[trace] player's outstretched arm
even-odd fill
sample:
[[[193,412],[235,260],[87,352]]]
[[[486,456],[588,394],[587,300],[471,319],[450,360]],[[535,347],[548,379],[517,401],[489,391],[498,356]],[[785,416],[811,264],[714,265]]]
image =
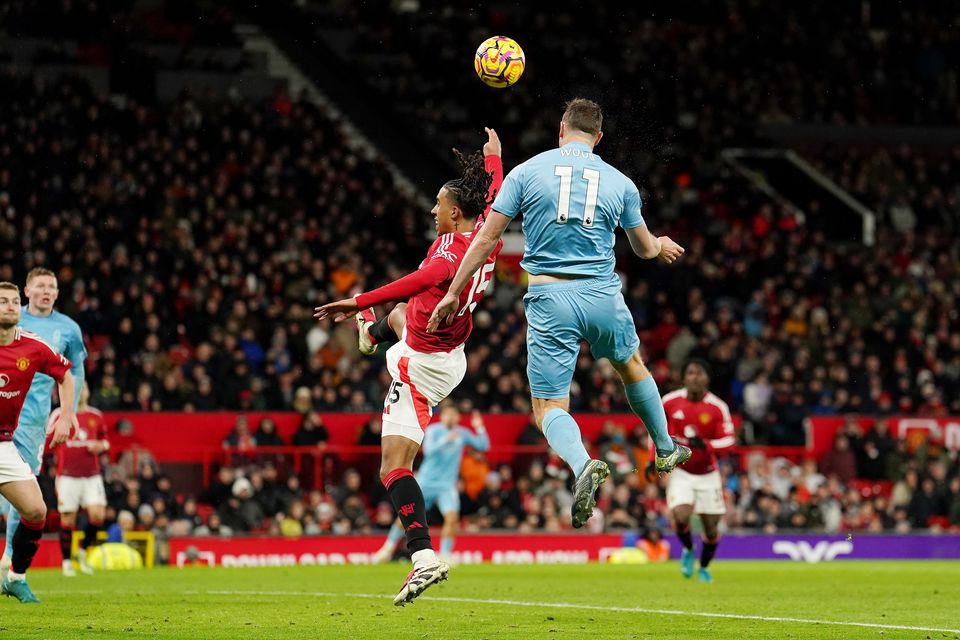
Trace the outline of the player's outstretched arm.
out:
[[[644,223],[639,226],[634,228],[629,228],[625,230],[632,249],[636,255],[644,259],[650,259],[657,258],[670,265],[684,253],[685,249],[667,236],[654,237]]]
[[[488,136],[487,142],[483,145],[482,149],[484,156],[502,156],[502,146],[498,135],[494,129],[487,127],[483,128]]]
[[[491,173],[492,180],[488,190],[488,196],[489,204],[485,208],[482,217],[485,221],[491,210],[494,199],[501,189],[504,178],[502,158],[502,147],[497,133],[492,128],[484,128],[488,136],[488,141],[483,145],[483,149],[485,170]]]
[[[431,258],[422,268],[380,288],[354,297],[333,302],[315,308],[314,317],[320,320],[332,317],[335,322],[341,322],[352,317],[360,310],[394,301],[405,301],[440,284],[450,277],[453,266],[448,260]]]
[[[686,251],[683,247],[667,236],[661,236],[657,238],[660,243],[661,249],[656,257],[664,263],[671,264],[677,260]]]
[[[353,316],[360,310],[355,297],[345,299],[335,301],[315,308],[315,312],[314,317],[321,320],[332,317],[334,321],[338,323]]]
[[[427,324],[427,333],[435,332],[441,321],[445,319],[449,325],[457,310],[460,294],[467,283],[488,258],[511,220],[510,218],[492,209],[485,223],[474,238],[465,254],[446,294],[436,306]]]

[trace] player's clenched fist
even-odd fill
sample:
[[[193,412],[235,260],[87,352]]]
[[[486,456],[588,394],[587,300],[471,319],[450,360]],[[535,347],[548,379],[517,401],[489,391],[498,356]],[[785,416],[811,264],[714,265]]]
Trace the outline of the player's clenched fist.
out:
[[[659,240],[661,244],[661,250],[658,259],[668,264],[672,263],[680,257],[685,252],[684,248],[667,236],[659,236]]]
[[[457,296],[447,293],[436,306],[427,323],[427,333],[434,333],[439,326],[441,321],[452,322],[453,317],[456,312],[459,300]]]

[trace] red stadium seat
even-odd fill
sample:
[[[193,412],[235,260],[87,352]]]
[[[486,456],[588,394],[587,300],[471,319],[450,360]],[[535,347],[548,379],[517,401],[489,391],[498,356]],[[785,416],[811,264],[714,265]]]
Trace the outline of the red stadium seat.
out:
[[[881,480],[876,480],[856,479],[851,481],[848,486],[853,489],[857,490],[863,498],[869,498],[878,496],[889,497],[892,491],[893,483],[889,481]]]
[[[110,335],[95,335],[89,337],[89,343],[87,346],[88,351],[91,356],[98,354],[110,341]]]
[[[889,498],[891,496],[894,483],[893,481],[885,480],[879,480],[874,482],[874,486],[880,490],[874,495],[879,495],[885,498]]]
[[[863,498],[869,498],[873,496],[873,483],[869,480],[856,479],[850,481],[848,484],[848,488],[856,490]]]
[[[215,508],[209,504],[199,503],[197,506],[197,514],[201,520],[201,521],[205,523],[210,514],[214,512]]]

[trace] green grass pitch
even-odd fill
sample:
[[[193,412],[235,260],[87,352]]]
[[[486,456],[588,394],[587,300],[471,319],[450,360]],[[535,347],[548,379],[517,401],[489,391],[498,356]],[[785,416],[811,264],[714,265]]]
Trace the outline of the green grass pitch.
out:
[[[31,584],[44,603],[26,607],[9,598],[0,599],[0,637],[18,640],[65,638],[168,638],[201,639],[388,638],[392,640],[446,638],[656,638],[660,639],[791,638],[960,639],[960,562],[842,562],[812,565],[781,562],[717,562],[714,567],[715,583],[706,585],[680,577],[676,562],[658,565],[454,566],[448,582],[431,588],[423,597],[404,609],[392,606],[392,597],[406,575],[407,565],[234,569],[194,568],[110,573],[67,579],[50,570],[31,572]]]

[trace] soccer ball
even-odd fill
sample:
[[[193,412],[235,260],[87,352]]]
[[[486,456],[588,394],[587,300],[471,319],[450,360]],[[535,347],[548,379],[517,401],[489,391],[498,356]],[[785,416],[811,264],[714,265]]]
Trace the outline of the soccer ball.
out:
[[[479,78],[487,85],[496,88],[505,88],[514,84],[521,76],[525,67],[525,57],[522,49],[513,39],[503,36],[494,36],[484,41],[477,50],[475,57],[475,70]]]

